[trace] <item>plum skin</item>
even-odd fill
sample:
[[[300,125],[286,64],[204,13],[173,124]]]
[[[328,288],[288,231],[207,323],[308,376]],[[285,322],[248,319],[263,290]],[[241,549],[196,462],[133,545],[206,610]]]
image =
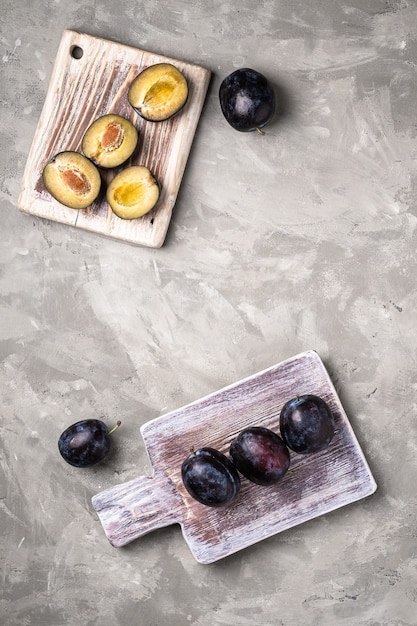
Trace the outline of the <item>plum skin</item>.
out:
[[[321,398],[312,394],[305,394],[294,398],[285,403],[280,414],[280,430],[282,438],[288,447],[297,453],[304,454],[316,453],[327,448],[333,438],[335,430],[335,426],[334,417],[330,408],[326,402]]]
[[[224,78],[220,86],[219,93],[220,106],[224,116],[230,125],[236,130],[243,132],[249,132],[257,130],[262,134],[261,129],[273,118],[275,111],[275,93],[267,78],[255,70],[248,68],[243,68],[233,72]]]
[[[61,434],[58,443],[59,452],[66,462],[75,467],[84,468],[95,464],[105,458],[109,451],[110,447],[110,438],[108,429],[106,425],[102,420],[94,419],[81,420],[70,426]]]
[[[290,465],[290,455],[287,447],[281,437],[271,430],[265,427],[257,426],[247,428],[240,432],[230,445],[230,454],[237,469],[247,478],[258,485],[269,486],[273,485],[279,481],[286,473]]]
[[[210,447],[203,447],[191,452],[184,461],[181,468],[181,474],[183,483],[188,493],[196,500],[202,504],[213,507],[220,507],[229,504],[237,495],[240,489],[240,478],[236,469],[231,461],[222,452]]]

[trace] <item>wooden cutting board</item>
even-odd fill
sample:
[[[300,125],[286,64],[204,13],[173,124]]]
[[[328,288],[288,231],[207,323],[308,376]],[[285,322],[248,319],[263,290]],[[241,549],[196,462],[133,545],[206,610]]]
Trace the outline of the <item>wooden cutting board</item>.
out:
[[[284,530],[370,495],[376,490],[376,484],[344,410],[324,365],[316,352],[307,351],[179,409],[151,421],[142,426],[141,431],[153,470],[153,476],[143,476],[105,490],[94,496],[92,501],[108,539],[116,547],[122,546],[158,528],[178,523],[194,558],[201,563],[211,563]],[[181,481],[181,465],[191,448],[210,446],[227,453],[232,440],[243,428],[253,425],[262,425],[278,432],[280,409],[287,400],[305,393],[317,394],[327,401],[335,415],[336,433],[328,449],[317,454],[303,455],[292,453],[290,470],[279,483],[272,487],[258,486],[243,478],[238,498],[227,507],[218,509],[204,506],[192,499],[186,491]]]
[[[45,102],[28,157],[17,207],[26,213],[136,244],[157,248],[163,245],[192,144],[210,80],[210,71],[202,67],[114,42],[65,29],[58,49]],[[130,119],[137,127],[139,134],[139,146],[134,156],[124,165],[143,164],[151,170],[161,187],[161,194],[157,206],[143,218],[128,221],[115,217],[105,199],[105,188],[117,170],[102,171],[104,193],[88,209],[77,211],[61,205],[48,194],[42,182],[42,172],[45,165],[56,153],[65,150],[80,151],[83,134],[95,118],[107,113],[116,113]],[[127,99],[128,86],[143,68],[159,62],[170,62],[177,66],[186,77],[189,87],[188,101],[179,114],[170,120],[158,123],[145,122],[134,112]]]

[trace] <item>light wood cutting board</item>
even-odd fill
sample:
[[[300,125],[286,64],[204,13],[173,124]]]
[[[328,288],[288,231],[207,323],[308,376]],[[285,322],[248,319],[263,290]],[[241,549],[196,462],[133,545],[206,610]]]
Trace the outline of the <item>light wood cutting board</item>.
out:
[[[143,476],[103,491],[93,497],[93,504],[109,541],[115,546],[122,546],[158,528],[178,523],[193,555],[198,562],[211,563],[284,530],[370,495],[376,490],[376,484],[338,396],[323,363],[315,351],[307,351],[177,410],[142,425],[141,431],[154,472],[152,476]],[[335,415],[336,433],[328,449],[317,454],[301,455],[291,452],[291,470],[273,487],[258,486],[243,478],[239,498],[223,509],[207,507],[192,499],[183,486],[181,478],[181,465],[191,448],[210,446],[227,453],[232,439],[244,428],[253,425],[263,425],[279,433],[279,414],[284,403],[295,396],[308,393],[319,395],[327,401]]]
[[[45,102],[28,157],[17,207],[23,212],[139,245],[160,248],[164,242],[209,84],[211,72],[203,67],[71,30],[65,30],[58,49]],[[137,151],[123,167],[132,164],[142,164],[148,166],[160,184],[161,194],[157,205],[150,213],[137,220],[122,220],[113,214],[105,199],[105,187],[118,170],[102,170],[103,192],[89,209],[78,211],[62,206],[48,194],[43,185],[42,172],[45,165],[56,153],[65,150],[80,151],[82,136],[95,118],[107,113],[116,113],[130,119],[139,131],[139,143]],[[188,101],[179,114],[170,120],[157,123],[146,122],[137,115],[128,102],[127,93],[131,82],[143,68],[159,62],[170,62],[177,66],[186,77],[189,87]],[[76,58],[76,50],[82,50],[82,58]]]

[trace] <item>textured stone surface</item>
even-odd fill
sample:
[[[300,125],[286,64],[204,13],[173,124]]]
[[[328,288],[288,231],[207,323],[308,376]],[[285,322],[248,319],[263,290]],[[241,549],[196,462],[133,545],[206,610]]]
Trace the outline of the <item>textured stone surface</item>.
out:
[[[0,293],[0,435],[1,623],[7,626],[111,625],[170,626],[413,626],[417,619],[416,311],[416,121],[417,5],[403,0],[232,1],[48,1],[0,0],[1,25],[0,194],[2,214]],[[90,502],[95,492],[150,470],[138,428],[148,420],[307,349],[317,349],[327,366],[380,488],[374,496],[286,532],[209,567],[195,563],[177,527],[160,530],[119,551],[108,544]],[[45,96],[56,50],[64,28],[71,28],[204,65],[214,72],[165,246],[159,250],[138,248],[20,214],[16,208],[23,170]],[[217,94],[223,76],[245,65],[267,74],[283,101],[282,114],[263,136],[233,132],[221,115]],[[76,471],[58,458],[57,440],[64,427],[80,418],[102,416],[109,422],[122,419],[113,454],[97,468]]]

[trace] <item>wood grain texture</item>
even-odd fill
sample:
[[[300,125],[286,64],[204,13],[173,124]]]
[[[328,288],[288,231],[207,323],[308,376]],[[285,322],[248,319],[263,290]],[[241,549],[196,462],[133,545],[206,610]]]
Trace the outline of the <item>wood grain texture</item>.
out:
[[[70,30],[65,30],[57,53],[46,98],[28,158],[22,182],[22,187],[17,207],[24,212],[136,244],[157,248],[163,246],[210,80],[210,71],[199,66]],[[102,170],[103,192],[88,210],[77,211],[67,208],[56,201],[46,192],[42,180],[43,166],[57,153],[64,150],[80,151],[83,134],[95,118],[107,113],[116,113],[127,118],[135,124],[139,133],[138,149],[124,167],[131,164],[147,165],[161,186],[160,198],[155,208],[144,217],[134,220],[122,220],[113,214],[105,199],[105,186],[120,168],[108,171]],[[189,96],[186,104],[179,114],[170,120],[157,123],[145,122],[134,112],[127,99],[128,88],[135,76],[145,67],[162,61],[171,62],[181,70],[187,79],[189,87]],[[84,51],[81,59],[73,58],[72,51],[76,45]]]
[[[154,477],[142,477],[106,490],[93,497],[93,504],[109,540],[115,546],[121,546],[157,528],[176,523],[180,524],[185,539],[197,561],[203,563],[213,562],[286,529],[370,495],[376,490],[376,484],[344,410],[324,365],[316,352],[308,351],[234,384],[184,407],[149,422],[142,427],[141,431],[154,472]],[[291,469],[279,483],[272,487],[257,486],[244,478],[238,498],[227,508],[215,509],[200,504],[191,498],[181,482],[181,466],[191,447],[211,446],[227,453],[231,441],[242,429],[251,425],[262,425],[279,432],[279,414],[284,403],[297,395],[313,393],[323,397],[330,406],[335,416],[336,432],[328,450],[312,455],[299,455],[291,452]]]

